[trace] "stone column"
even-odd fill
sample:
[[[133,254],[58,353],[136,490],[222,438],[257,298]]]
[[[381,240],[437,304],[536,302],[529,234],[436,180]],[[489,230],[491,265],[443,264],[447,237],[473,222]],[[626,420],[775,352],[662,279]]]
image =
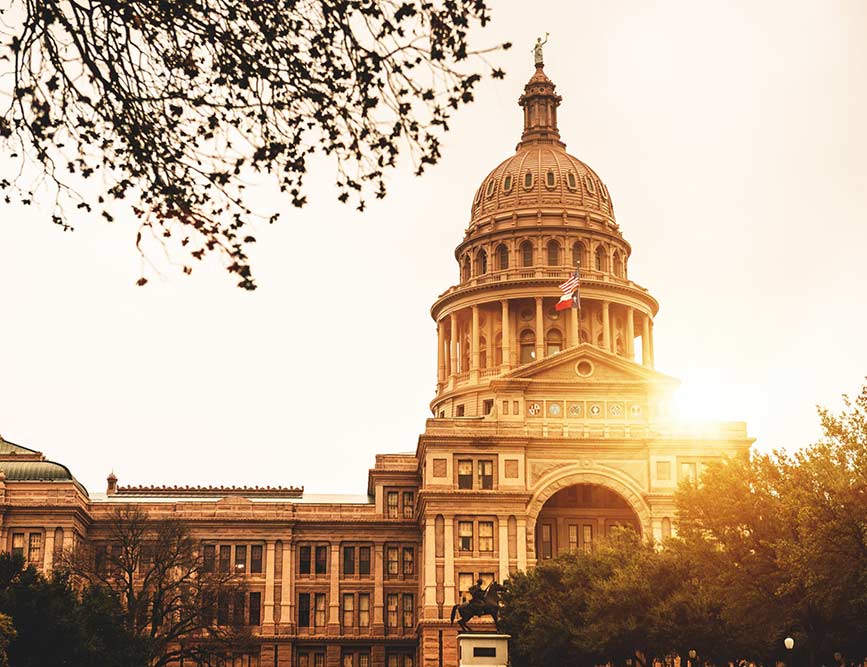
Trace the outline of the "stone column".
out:
[[[51,527],[45,527],[45,537],[43,547],[43,572],[47,577],[50,573],[53,566],[55,532],[55,528]]]
[[[383,543],[379,542],[374,545],[374,552],[373,565],[374,569],[373,614],[372,625],[382,628],[384,624],[383,608],[384,604],[383,591]],[[433,597],[435,607],[435,583]]]
[[[633,308],[627,306],[625,317],[625,345],[626,357],[632,361],[634,358],[634,317]]]
[[[434,517],[426,517],[423,545],[424,553],[424,618],[437,618],[436,581],[436,531]]]
[[[444,347],[446,338],[445,333],[445,324],[443,319],[437,322],[437,332],[438,336],[437,343],[438,379],[438,382],[443,382],[446,378],[446,351]]]
[[[499,581],[502,582],[509,574],[509,555],[508,520],[508,516],[498,516],[499,534],[499,542],[498,546],[499,562]]]
[[[472,321],[471,319],[471,351],[470,374],[470,380],[474,382],[478,381],[479,375],[479,365],[480,361],[479,346],[480,341],[479,326],[479,312],[478,305],[473,305],[471,308]]]
[[[486,369],[493,369],[495,366],[496,351],[495,338],[495,319],[493,311],[487,314],[486,346]]]
[[[503,364],[507,370],[511,368],[511,342],[512,330],[509,312],[509,301],[504,299],[501,303],[502,309],[501,319],[502,337],[502,358]]]
[[[603,349],[610,352],[612,351],[611,330],[611,326],[609,310],[610,304],[608,301],[602,301],[602,310],[603,320],[602,324],[603,330]]]
[[[275,568],[275,542],[271,540],[266,542],[265,554],[266,562],[266,566],[265,570],[266,578],[264,596],[263,634],[273,634],[274,614],[274,590]]]
[[[331,543],[331,552],[329,598],[329,605],[328,626],[334,626],[339,632],[340,618],[340,606],[339,583],[340,570],[339,563],[339,543]]]
[[[444,520],[443,550],[444,556],[444,609],[450,609],[455,603],[456,594],[455,587],[455,577],[454,554],[455,545],[454,540],[454,516],[445,515]]]
[[[650,320],[649,315],[643,313],[642,318],[642,364],[647,367],[651,367],[650,338]]]
[[[544,347],[545,343],[544,338],[544,322],[543,301],[543,297],[535,297],[536,323],[535,349],[536,355],[536,360],[544,359]]]
[[[517,567],[518,571],[526,571],[527,567],[527,532],[526,519],[519,517],[517,520]]]
[[[294,596],[294,563],[293,554],[294,546],[291,540],[284,540],[282,554],[282,579],[281,598],[280,602],[281,608],[281,624],[287,626],[294,622],[293,606]]]
[[[569,346],[572,347],[579,345],[581,342],[580,331],[579,312],[579,308],[569,308],[571,326],[570,329],[572,333],[572,340]]]
[[[651,319],[649,322],[649,351],[650,363],[649,365],[652,369],[654,366],[654,356],[653,333],[653,322]]]
[[[454,312],[450,314],[450,372],[449,377],[451,386],[453,387],[458,366],[457,357],[458,328],[457,313]]]

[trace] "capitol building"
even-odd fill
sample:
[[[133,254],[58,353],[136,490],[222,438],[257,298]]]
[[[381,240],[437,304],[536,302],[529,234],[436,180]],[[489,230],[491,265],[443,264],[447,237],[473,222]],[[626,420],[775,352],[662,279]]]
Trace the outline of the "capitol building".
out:
[[[246,585],[245,620],[258,640],[255,650],[238,657],[237,665],[257,667],[456,667],[458,629],[449,622],[450,611],[476,579],[499,580],[566,551],[591,550],[614,526],[631,525],[644,536],[662,540],[676,531],[674,494],[681,480],[698,477],[707,461],[748,451],[752,441],[742,421],[684,427],[669,416],[669,405],[678,381],[658,371],[654,363],[654,321],[660,306],[651,293],[632,279],[629,264],[632,249],[615,217],[612,192],[592,168],[567,152],[556,123],[561,99],[540,62],[518,101],[523,128],[515,151],[484,175],[469,205],[469,221],[455,251],[455,284],[446,288],[430,308],[437,332],[437,381],[429,418],[412,454],[377,454],[363,496],[322,496],[298,488],[125,486],[111,474],[104,494],[85,489],[72,474],[76,462],[57,463],[24,446],[0,440],[0,541],[48,574],[62,551],[105,540],[111,514],[120,506],[135,506],[155,518],[181,519],[205,550],[241,573]],[[555,309],[561,289],[580,263],[580,308]],[[392,443],[397,452],[412,449],[405,443]],[[472,624],[483,629],[489,621],[476,619]]]

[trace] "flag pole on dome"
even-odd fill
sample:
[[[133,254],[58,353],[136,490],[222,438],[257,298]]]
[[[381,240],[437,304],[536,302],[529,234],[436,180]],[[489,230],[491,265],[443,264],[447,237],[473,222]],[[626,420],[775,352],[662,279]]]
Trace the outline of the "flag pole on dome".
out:
[[[576,266],[574,272],[570,278],[559,286],[563,293],[559,301],[555,306],[555,310],[560,311],[572,308],[576,308],[580,311],[580,297],[579,293],[580,277],[580,261],[576,261]]]

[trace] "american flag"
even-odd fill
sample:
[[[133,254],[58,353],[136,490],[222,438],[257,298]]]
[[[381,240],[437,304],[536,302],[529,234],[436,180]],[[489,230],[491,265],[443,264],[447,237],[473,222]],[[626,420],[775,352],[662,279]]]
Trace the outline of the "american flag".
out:
[[[565,310],[569,308],[580,308],[579,288],[580,282],[579,275],[580,265],[578,265],[570,278],[559,286],[563,294],[560,300],[554,308],[558,311]]]

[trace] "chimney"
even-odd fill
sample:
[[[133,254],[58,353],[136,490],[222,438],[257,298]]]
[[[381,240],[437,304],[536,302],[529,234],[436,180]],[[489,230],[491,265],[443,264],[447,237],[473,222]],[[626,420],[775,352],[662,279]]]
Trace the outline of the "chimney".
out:
[[[116,494],[117,490],[117,478],[112,471],[107,478],[107,495],[111,496]]]

